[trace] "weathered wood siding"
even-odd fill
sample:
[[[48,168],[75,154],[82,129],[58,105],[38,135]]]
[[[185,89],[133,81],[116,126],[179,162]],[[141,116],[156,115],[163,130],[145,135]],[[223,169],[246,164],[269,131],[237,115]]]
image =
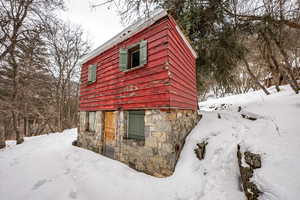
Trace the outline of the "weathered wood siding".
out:
[[[182,38],[176,28],[176,21],[171,17],[169,18],[170,28],[168,34],[168,51],[170,67],[170,102],[170,106],[176,108],[197,110],[197,100],[196,77],[196,60],[191,51]]]
[[[169,80],[167,68],[168,50],[167,45],[169,24],[168,23],[168,18],[163,18],[151,26],[145,29],[126,40],[107,50],[83,65],[81,73],[80,102],[80,110],[105,110],[151,108],[166,108],[170,106],[170,95],[168,91]],[[126,72],[121,72],[119,68],[119,49],[123,47],[127,47],[140,41],[141,40],[147,40],[148,44],[148,63],[141,68]],[[89,85],[87,82],[88,66],[91,64],[97,64],[97,81],[94,83]]]
[[[183,109],[191,109],[195,110],[197,107],[196,94],[195,59],[190,50],[184,42],[176,29],[176,24],[172,17],[164,17],[149,27],[139,32],[126,40],[103,52],[94,58],[83,64],[81,71],[80,100],[80,111],[110,110],[125,109],[123,110],[136,109],[176,108]],[[147,64],[140,68],[125,72],[120,71],[119,66],[119,49],[130,46],[141,40],[147,40],[148,44],[148,60]],[[88,85],[88,66],[91,64],[97,64],[97,81]]]

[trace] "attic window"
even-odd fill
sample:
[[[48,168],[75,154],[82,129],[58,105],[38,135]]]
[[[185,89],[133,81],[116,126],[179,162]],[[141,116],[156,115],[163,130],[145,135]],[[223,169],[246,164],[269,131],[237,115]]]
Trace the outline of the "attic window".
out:
[[[120,55],[119,66],[121,71],[125,71],[130,69],[142,66],[146,64],[147,62],[147,42],[146,40],[142,40],[142,41],[131,46],[127,48],[122,48],[121,47],[119,57]]]

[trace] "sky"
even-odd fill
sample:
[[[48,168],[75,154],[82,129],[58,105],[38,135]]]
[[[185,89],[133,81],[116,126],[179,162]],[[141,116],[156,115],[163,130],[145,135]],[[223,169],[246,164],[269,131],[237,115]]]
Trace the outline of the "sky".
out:
[[[81,25],[84,30],[87,34],[88,39],[91,41],[92,49],[96,48],[105,42],[110,39],[124,29],[125,27],[121,25],[120,18],[114,8],[107,9],[109,8],[106,6],[101,6],[94,9],[90,9],[90,0],[65,0],[67,10],[59,15],[64,19],[71,22],[71,23]],[[93,2],[98,2],[94,0]]]

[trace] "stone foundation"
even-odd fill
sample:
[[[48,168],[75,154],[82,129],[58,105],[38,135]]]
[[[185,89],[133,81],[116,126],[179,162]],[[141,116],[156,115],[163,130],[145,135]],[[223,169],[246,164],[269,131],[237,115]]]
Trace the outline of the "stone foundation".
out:
[[[103,130],[103,112],[101,111],[97,111],[96,114],[96,119],[94,120],[98,123],[96,123],[95,132],[91,132],[87,131],[88,121],[87,112],[80,112],[80,125],[78,133],[77,145],[81,147],[86,149],[91,150],[97,153],[101,153],[102,152],[103,144],[102,134]]]
[[[104,111],[96,111],[96,132],[91,132],[87,131],[87,112],[80,112],[80,125],[78,139],[78,146],[100,153],[112,158],[120,161],[139,171],[159,177],[170,176],[173,172],[178,158],[185,141],[185,138],[198,122],[200,118],[196,111],[188,110],[173,110],[169,111],[155,110],[145,110],[145,140],[127,139],[128,111],[114,111],[116,118],[116,138],[114,144],[105,144],[104,131]]]

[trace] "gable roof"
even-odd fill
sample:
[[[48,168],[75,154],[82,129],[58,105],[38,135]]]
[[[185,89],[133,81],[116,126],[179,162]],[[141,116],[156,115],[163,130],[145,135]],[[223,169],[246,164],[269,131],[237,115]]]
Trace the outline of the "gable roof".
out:
[[[168,13],[164,10],[159,10],[158,12],[154,12],[150,14],[153,17],[146,17],[141,20],[136,20],[133,24],[129,26],[109,40],[97,48],[92,51],[84,57],[79,61],[79,64],[83,64],[96,56],[109,49],[115,45],[127,39],[145,28],[149,27],[157,21],[166,16],[168,16]],[[191,51],[195,58],[197,58],[197,54],[188,41],[188,40],[180,29],[176,24],[176,28],[182,38],[188,47]]]

